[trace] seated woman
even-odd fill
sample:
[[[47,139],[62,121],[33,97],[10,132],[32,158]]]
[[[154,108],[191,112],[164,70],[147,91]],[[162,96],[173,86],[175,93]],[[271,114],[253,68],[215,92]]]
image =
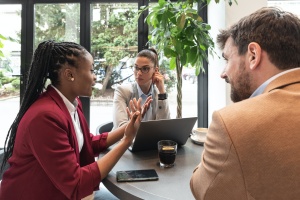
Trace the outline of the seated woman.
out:
[[[29,71],[25,93],[18,113],[6,137],[4,158],[1,168],[8,162],[10,166],[4,173],[0,189],[0,199],[81,199],[92,194],[94,190],[99,189],[99,185],[127,149],[130,146],[140,124],[141,117],[147,109],[151,99],[146,100],[144,107],[140,106],[141,99],[130,102],[131,112],[127,109],[130,121],[112,132],[94,136],[90,132],[82,110],[82,106],[78,96],[91,96],[96,77],[94,73],[93,59],[90,53],[80,45],[69,42],[57,43],[53,41],[45,41],[40,44],[35,51]],[[117,145],[100,159],[95,162],[95,156],[119,140]],[[44,86],[48,77],[52,82],[44,92]]]
[[[114,129],[121,126],[129,120],[126,113],[126,107],[128,107],[130,101],[134,98],[142,98],[142,105],[146,101],[147,97],[152,96],[152,102],[147,113],[143,117],[143,121],[151,120],[166,119],[170,119],[170,114],[166,91],[164,85],[164,76],[159,72],[158,57],[156,50],[151,48],[152,49],[145,49],[139,52],[137,55],[133,69],[136,82],[131,84],[123,85],[117,87],[114,93],[113,108],[113,119]]]

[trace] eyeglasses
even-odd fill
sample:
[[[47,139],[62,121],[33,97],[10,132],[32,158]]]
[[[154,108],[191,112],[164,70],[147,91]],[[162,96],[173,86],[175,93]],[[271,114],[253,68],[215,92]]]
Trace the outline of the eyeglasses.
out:
[[[140,68],[136,66],[132,68],[132,69],[134,73],[138,73],[139,70],[144,74],[148,73],[150,69],[151,68],[153,67],[145,67],[145,66],[141,68]]]

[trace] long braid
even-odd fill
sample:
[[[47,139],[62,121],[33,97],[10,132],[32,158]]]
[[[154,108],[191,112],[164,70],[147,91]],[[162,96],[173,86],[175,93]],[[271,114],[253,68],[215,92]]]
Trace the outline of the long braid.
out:
[[[21,103],[19,111],[7,134],[4,146],[4,156],[0,171],[2,171],[9,158],[12,156],[18,126],[22,118],[31,105],[34,103],[43,91],[46,82],[48,77],[50,79],[52,84],[55,85],[59,84],[58,72],[62,65],[67,62],[69,64],[75,67],[76,58],[83,54],[87,52],[83,47],[75,43],[70,42],[66,42],[56,43],[50,40],[51,41],[46,41],[39,44],[33,56],[31,65],[28,74],[27,82],[25,91],[23,99]]]

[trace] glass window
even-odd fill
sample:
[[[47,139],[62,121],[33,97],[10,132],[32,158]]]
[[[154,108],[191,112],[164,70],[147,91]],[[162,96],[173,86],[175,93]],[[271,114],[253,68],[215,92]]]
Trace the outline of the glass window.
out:
[[[112,104],[114,89],[118,84],[126,84],[134,81],[133,74],[131,67],[138,50],[138,41],[137,22],[136,18],[138,9],[137,3],[96,3],[91,5],[91,53],[94,58],[97,79],[90,105],[90,129],[93,134],[97,126],[108,121],[112,121],[113,117]]]
[[[4,147],[4,144],[6,136],[11,124],[16,116],[19,107],[20,95],[20,63],[21,41],[20,37],[21,33],[21,10],[22,8],[20,4],[7,4],[3,5],[0,5],[0,125],[1,129],[0,138],[0,149]]]
[[[282,1],[275,0],[277,1],[273,0],[269,0],[268,2],[268,6],[279,7],[284,10],[291,12],[298,16],[300,19],[300,1],[298,0],[291,1],[281,0]]]
[[[80,35],[80,30],[79,32],[80,24],[80,4],[68,4],[36,4],[34,7],[34,50],[40,42],[51,39],[57,41],[67,41],[79,43]]]

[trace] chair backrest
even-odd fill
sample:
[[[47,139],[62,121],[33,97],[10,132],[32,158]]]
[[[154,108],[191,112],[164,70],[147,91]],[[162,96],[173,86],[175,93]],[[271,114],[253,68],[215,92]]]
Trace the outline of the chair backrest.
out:
[[[105,122],[107,123],[100,124],[96,129],[96,134],[102,134],[104,132],[108,132],[112,130],[113,126],[113,122]]]

